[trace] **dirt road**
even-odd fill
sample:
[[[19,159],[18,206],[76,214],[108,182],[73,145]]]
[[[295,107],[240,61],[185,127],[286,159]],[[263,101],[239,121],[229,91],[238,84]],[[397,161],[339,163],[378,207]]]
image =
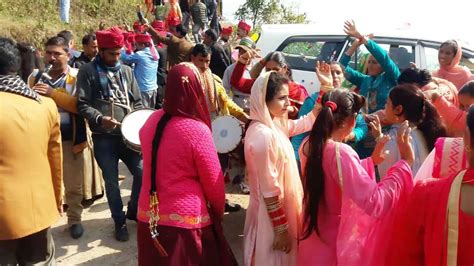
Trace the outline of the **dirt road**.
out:
[[[136,223],[132,221],[127,221],[130,238],[129,242],[119,242],[115,240],[113,232],[113,221],[111,217],[105,196],[97,202],[83,213],[83,225],[85,229],[84,235],[80,239],[76,240],[71,238],[67,229],[67,220],[64,215],[53,228],[53,235],[56,247],[56,257],[59,265],[137,265],[136,227]],[[229,184],[227,198],[232,202],[236,202],[242,205],[244,209],[235,213],[226,213],[224,220],[224,228],[226,236],[240,264],[242,260],[242,237],[245,218],[245,209],[248,205],[248,196],[234,193],[239,189],[230,185]],[[120,172],[128,177],[120,184],[124,205],[129,201],[131,183],[131,177],[128,171],[121,165]]]

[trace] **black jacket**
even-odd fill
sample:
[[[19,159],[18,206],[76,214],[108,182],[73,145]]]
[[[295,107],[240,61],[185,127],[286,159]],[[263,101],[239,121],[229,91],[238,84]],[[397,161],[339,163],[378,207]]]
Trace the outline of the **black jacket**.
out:
[[[89,122],[90,128],[93,133],[109,133],[98,122],[98,116],[110,116],[111,110],[111,105],[104,100],[101,95],[101,88],[98,71],[94,62],[91,62],[81,67],[78,74],[76,86],[78,97],[78,112]],[[122,65],[122,72],[127,83],[130,106],[133,110],[143,108],[141,100],[140,91],[131,68],[125,65]],[[114,106],[114,118],[120,123],[129,111],[125,108],[117,106]],[[112,131],[111,134],[120,134],[120,128],[118,127]]]
[[[231,61],[227,54],[225,50],[221,45],[216,42],[210,46],[212,53],[211,57],[210,66],[211,71],[222,79],[224,75],[224,73],[226,69],[231,63]]]

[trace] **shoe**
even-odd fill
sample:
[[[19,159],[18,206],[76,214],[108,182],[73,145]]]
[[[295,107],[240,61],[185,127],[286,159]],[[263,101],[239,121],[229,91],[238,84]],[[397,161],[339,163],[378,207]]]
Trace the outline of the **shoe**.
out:
[[[94,199],[88,199],[86,200],[82,200],[81,203],[84,209],[89,208],[94,203]]]
[[[248,194],[246,195],[250,194],[250,190],[248,185],[242,182],[241,184],[240,182],[240,186],[241,192],[244,194]]]
[[[84,231],[83,227],[79,222],[78,224],[74,224],[69,227],[69,230],[70,234],[73,239],[77,239],[81,237],[82,236]]]
[[[123,242],[124,242],[129,240],[129,236],[126,224],[125,223],[120,225],[119,224],[115,224],[115,237],[118,241]]]
[[[240,210],[241,208],[241,206],[239,204],[231,203],[226,202],[225,205],[225,212],[236,212]]]
[[[126,219],[136,221],[134,222],[138,222],[136,213],[134,214],[130,214],[132,213],[127,212],[126,217]]]
[[[232,184],[241,184],[243,181],[244,177],[241,175],[236,175],[232,180]]]

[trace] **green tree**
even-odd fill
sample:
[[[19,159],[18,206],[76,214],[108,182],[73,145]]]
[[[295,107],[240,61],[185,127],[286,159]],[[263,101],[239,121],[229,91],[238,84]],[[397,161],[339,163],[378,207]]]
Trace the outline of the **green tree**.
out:
[[[255,27],[261,26],[263,24],[285,24],[304,23],[308,23],[306,13],[300,14],[296,13],[293,7],[289,7],[282,4],[280,0],[247,0],[244,4],[239,7],[235,14],[236,17],[241,20],[251,20]]]

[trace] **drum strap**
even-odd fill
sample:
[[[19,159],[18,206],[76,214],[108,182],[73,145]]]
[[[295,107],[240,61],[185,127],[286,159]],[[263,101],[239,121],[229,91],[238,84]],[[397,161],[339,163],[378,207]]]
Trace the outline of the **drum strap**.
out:
[[[220,105],[220,101],[218,97],[217,86],[216,87],[216,82],[213,78],[214,95],[214,100],[215,98],[217,105],[216,103],[217,107],[217,113],[220,114],[221,112],[222,107]]]
[[[162,117],[158,123],[153,139],[152,144],[151,159],[151,173],[150,178],[151,182],[150,193],[150,197],[149,224],[150,232],[154,245],[158,252],[161,257],[167,257],[168,255],[166,251],[157,238],[159,235],[157,228],[158,222],[160,220],[159,213],[159,203],[157,194],[156,190],[157,154],[160,142],[163,134],[164,128],[172,116],[166,112]]]

